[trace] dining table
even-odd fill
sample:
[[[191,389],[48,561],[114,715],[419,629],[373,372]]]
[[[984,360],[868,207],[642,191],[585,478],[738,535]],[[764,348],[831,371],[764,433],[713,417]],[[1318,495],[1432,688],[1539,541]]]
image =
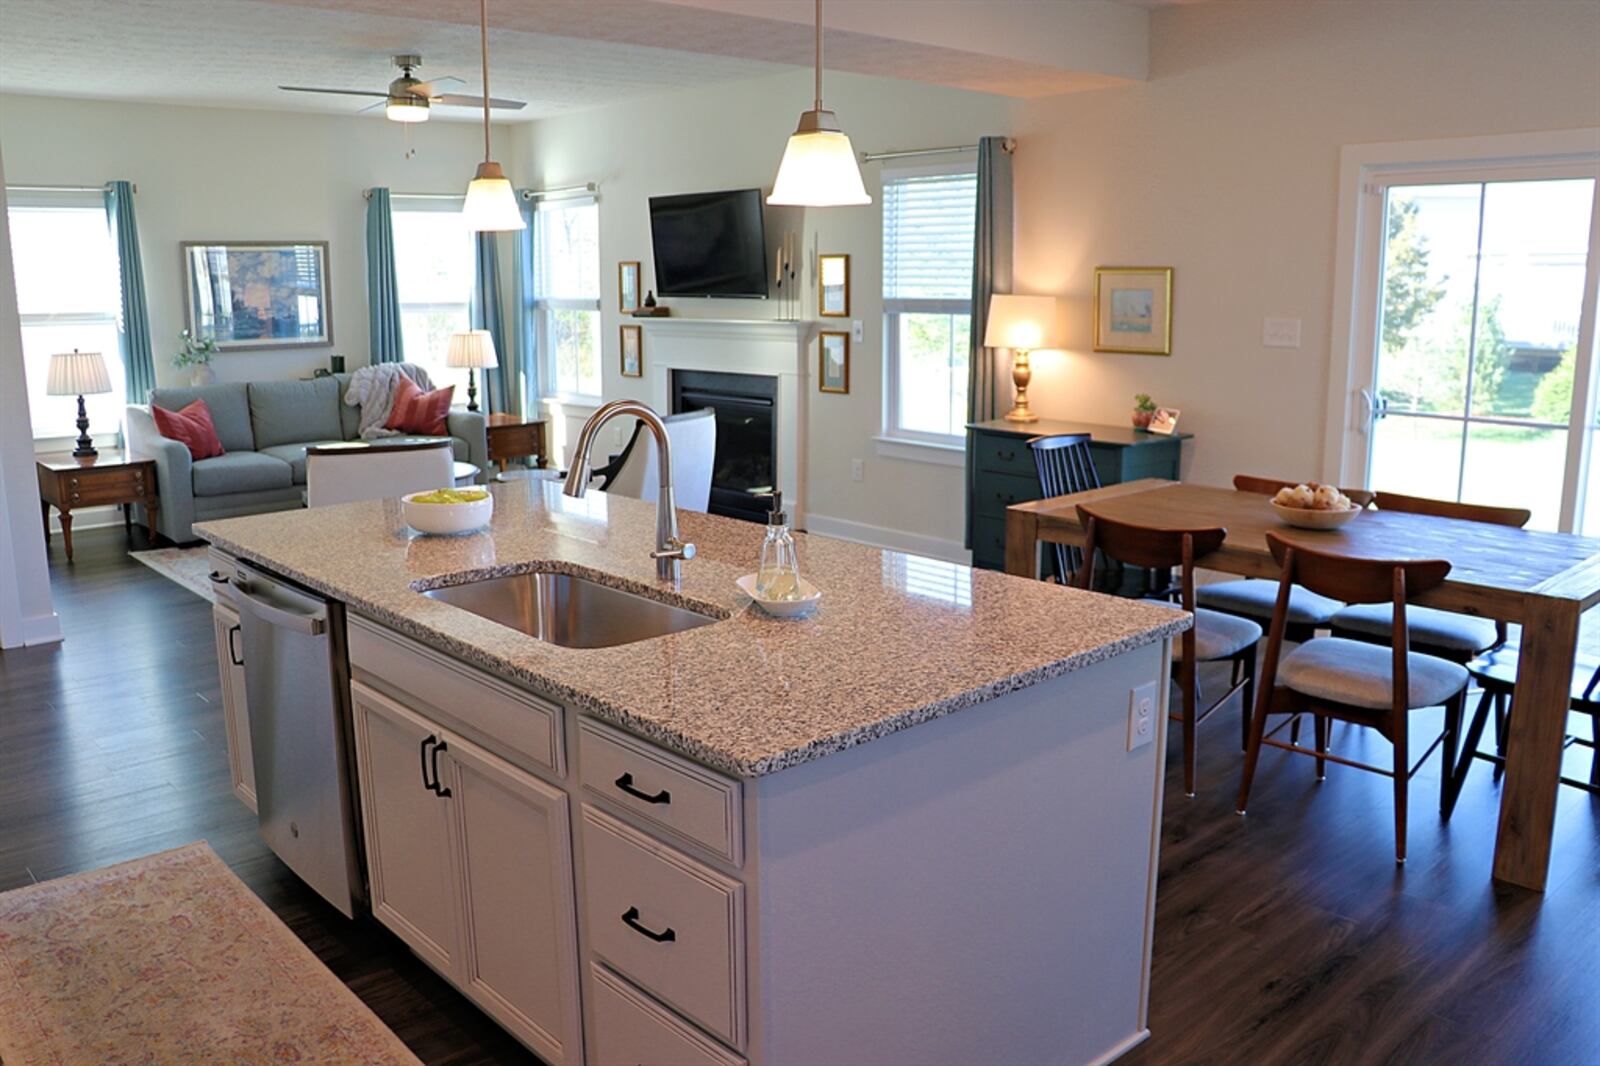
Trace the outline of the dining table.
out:
[[[1563,533],[1527,530],[1430,515],[1368,509],[1337,529],[1313,531],[1287,526],[1275,513],[1268,495],[1162,479],[1142,479],[1084,492],[1014,505],[1006,510],[1006,571],[1017,576],[1038,577],[1042,544],[1083,545],[1084,530],[1076,509],[1080,503],[1111,519],[1164,528],[1225,528],[1222,546],[1196,563],[1205,569],[1275,581],[1280,574],[1266,541],[1268,532],[1322,550],[1376,559],[1445,559],[1452,564],[1446,582],[1411,602],[1521,625],[1519,662],[1507,737],[1506,763],[1492,873],[1494,879],[1542,892],[1547,878],[1566,729],[1569,695],[1582,613],[1600,601],[1600,540]]]

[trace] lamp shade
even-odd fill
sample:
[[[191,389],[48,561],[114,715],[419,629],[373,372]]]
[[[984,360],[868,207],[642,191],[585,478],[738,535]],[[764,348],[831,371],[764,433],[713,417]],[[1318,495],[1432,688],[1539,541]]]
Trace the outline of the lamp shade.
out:
[[[478,165],[475,177],[469,184],[462,210],[462,216],[469,230],[480,232],[513,231],[526,228],[526,223],[510,181],[505,177],[499,163],[485,162]]]
[[[1004,294],[996,294],[990,297],[989,312],[984,341],[984,347],[1031,351],[1052,346],[1058,300],[1053,297]]]
[[[776,176],[772,192],[767,199],[767,204],[820,207],[866,205],[872,202],[864,187],[858,162],[850,138],[839,129],[832,111],[814,111],[803,113],[797,130],[789,139]]]
[[[471,330],[456,333],[451,336],[446,357],[446,366],[453,368],[489,369],[499,366],[492,336],[488,330]]]
[[[76,350],[72,352],[51,354],[47,379],[47,395],[74,396],[112,392],[112,386],[105,361],[100,352],[81,352]]]

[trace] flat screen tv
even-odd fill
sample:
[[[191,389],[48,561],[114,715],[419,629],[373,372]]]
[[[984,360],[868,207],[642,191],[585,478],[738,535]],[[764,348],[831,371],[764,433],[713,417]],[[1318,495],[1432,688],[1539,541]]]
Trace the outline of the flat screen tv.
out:
[[[768,294],[761,193],[759,188],[718,192],[650,197],[649,204],[657,292],[664,297],[706,297],[767,298]]]

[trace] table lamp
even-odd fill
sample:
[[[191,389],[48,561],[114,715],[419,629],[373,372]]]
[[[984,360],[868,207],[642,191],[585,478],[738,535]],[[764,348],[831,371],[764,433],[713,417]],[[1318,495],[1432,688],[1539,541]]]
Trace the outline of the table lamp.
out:
[[[85,394],[100,394],[112,392],[112,386],[105,362],[100,352],[81,352],[75,349],[70,353],[57,353],[51,355],[47,378],[47,394],[54,396],[77,396],[78,411],[76,425],[80,432],[73,456],[82,460],[92,461],[98,454],[88,433],[89,423],[84,398]]]
[[[1006,348],[1012,351],[1012,376],[1015,387],[1014,407],[1003,416],[1007,420],[1019,422],[1033,422],[1039,419],[1028,406],[1027,389],[1031,378],[1030,351],[1051,346],[1050,338],[1055,326],[1057,302],[1054,297],[1001,294],[993,294],[990,299],[984,346],[988,348]]]
[[[498,363],[492,335],[486,330],[470,330],[452,334],[447,351],[446,366],[453,368],[465,368],[469,370],[467,411],[478,411],[475,370],[497,368]]]

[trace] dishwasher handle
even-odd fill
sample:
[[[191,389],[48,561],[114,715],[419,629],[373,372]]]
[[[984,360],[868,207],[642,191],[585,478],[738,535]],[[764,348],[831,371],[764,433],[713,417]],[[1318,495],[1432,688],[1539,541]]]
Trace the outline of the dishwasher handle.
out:
[[[247,582],[236,577],[230,582],[229,593],[236,606],[242,611],[247,611],[270,625],[290,631],[313,637],[324,635],[327,628],[327,613],[325,608],[320,608],[311,613],[302,613],[289,610],[272,603],[252,593]]]

